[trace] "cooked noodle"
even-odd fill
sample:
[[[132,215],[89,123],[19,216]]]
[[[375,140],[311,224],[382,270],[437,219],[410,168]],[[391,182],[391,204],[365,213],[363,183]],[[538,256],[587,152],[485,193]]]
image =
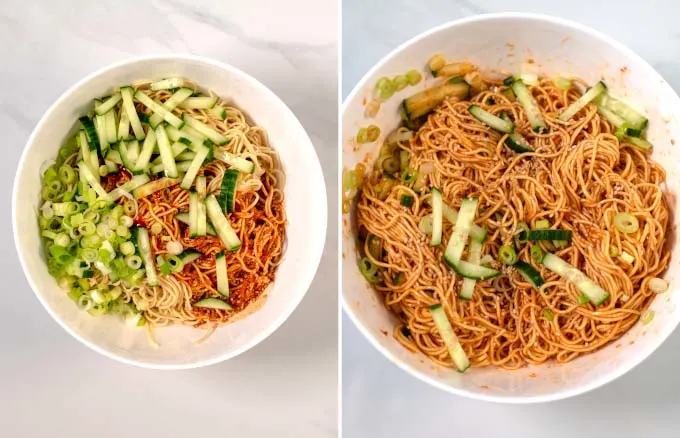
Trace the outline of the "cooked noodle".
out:
[[[361,232],[382,239],[382,257],[376,257],[363,241],[362,253],[383,270],[383,280],[375,286],[399,320],[393,334],[409,350],[421,352],[440,365],[454,366],[427,307],[440,302],[473,366],[495,365],[508,369],[554,360],[563,363],[611,343],[632,327],[656,295],[647,288],[647,281],[667,269],[670,255],[665,241],[670,215],[661,186],[665,178],[665,171],[641,151],[617,139],[611,124],[599,115],[595,106],[590,104],[568,122],[557,121],[557,115],[582,94],[575,86],[565,92],[546,79],[531,89],[549,129],[543,134],[534,134],[520,103],[508,99],[500,82],[486,79],[480,92],[470,100],[498,117],[503,112],[510,114],[516,130],[522,133],[535,149],[535,153],[518,154],[504,146],[505,137],[482,124],[468,113],[469,101],[445,100],[410,140],[400,142],[398,147],[409,152],[411,169],[432,167],[425,187],[439,187],[446,204],[458,208],[465,197],[480,198],[475,223],[489,230],[481,252],[498,260],[498,247],[511,241],[521,220],[532,226],[540,219],[548,219],[551,225],[574,232],[570,243],[565,249],[546,248],[578,268],[609,292],[610,297],[603,305],[579,304],[580,293],[572,284],[532,261],[546,283],[538,291],[513,269],[494,261],[493,267],[503,272],[498,278],[477,282],[471,301],[458,298],[462,280],[443,262],[443,246],[433,247],[419,228],[419,219],[431,213],[429,188],[419,193],[401,182],[380,196],[381,170],[376,168],[368,176],[359,194],[356,219]],[[639,220],[639,230],[631,234],[620,233],[612,224],[614,214],[628,211]],[[632,265],[609,255],[612,246],[635,257]],[[443,243],[449,240],[453,226],[444,220]],[[404,193],[414,197],[411,209],[399,203]],[[529,244],[517,252],[520,259],[530,261]],[[555,315],[551,322],[543,316],[546,308]]]
[[[227,118],[223,121],[202,109],[177,109],[172,112],[179,115],[186,111],[193,117],[213,128],[228,139],[228,143],[221,147],[257,164],[253,175],[240,174],[235,199],[235,212],[229,215],[229,221],[243,245],[235,252],[225,251],[231,295],[225,300],[233,307],[233,311],[193,307],[192,303],[204,298],[212,297],[224,299],[216,290],[215,255],[225,247],[217,236],[189,238],[189,227],[175,219],[175,214],[189,210],[189,192],[175,185],[138,200],[138,213],[134,221],[150,230],[155,223],[163,226],[160,233],[151,235],[152,257],[167,255],[166,246],[170,241],[179,241],[184,249],[194,249],[202,253],[202,257],[188,265],[180,272],[160,277],[160,285],[156,287],[145,285],[125,289],[126,297],[144,312],[146,320],[156,327],[174,322],[214,329],[216,323],[225,323],[237,315],[250,312],[250,308],[257,308],[266,295],[269,286],[274,280],[276,268],[281,261],[285,237],[285,216],[283,204],[283,188],[285,180],[276,152],[270,147],[264,129],[248,124],[244,114],[236,108],[219,103],[227,109]],[[207,177],[207,193],[218,194],[227,165],[219,161],[214,161],[199,170],[199,174]],[[135,86],[146,90],[152,99],[165,100],[173,94],[166,90],[150,92],[146,81]],[[129,179],[129,174],[123,173],[108,183],[112,186],[120,185]],[[140,104],[137,110],[151,115],[150,110]]]

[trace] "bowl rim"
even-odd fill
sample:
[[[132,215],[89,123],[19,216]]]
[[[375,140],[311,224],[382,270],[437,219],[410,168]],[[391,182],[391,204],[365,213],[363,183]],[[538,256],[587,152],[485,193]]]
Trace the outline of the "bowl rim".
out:
[[[309,290],[321,261],[327,233],[328,209],[325,180],[315,147],[306,130],[295,114],[281,98],[265,85],[247,73],[229,64],[206,57],[190,54],[163,53],[129,57],[117,62],[103,66],[88,74],[72,85],[57,98],[43,114],[33,129],[25,144],[15,173],[12,191],[12,224],[14,245],[25,277],[32,291],[42,306],[55,321],[70,335],[94,351],[118,362],[143,368],[161,370],[179,370],[199,368],[229,360],[244,353],[263,341],[281,327],[297,308]],[[17,213],[17,196],[19,176],[25,169],[25,161],[38,133],[43,127],[52,114],[70,95],[93,79],[112,70],[141,62],[155,61],[186,61],[208,65],[216,69],[227,71],[248,81],[268,100],[279,103],[283,112],[287,112],[294,128],[300,132],[310,150],[305,153],[309,155],[319,180],[314,182],[315,192],[325,207],[321,209],[318,224],[319,239],[310,239],[315,247],[312,253],[312,261],[303,273],[297,276],[298,280],[293,288],[301,290],[281,312],[278,316],[248,342],[231,352],[218,355],[214,357],[181,364],[161,364],[148,361],[138,361],[107,350],[81,336],[65,322],[48,304],[38,289],[21,250]]]
[[[443,391],[477,400],[510,404],[529,404],[555,401],[580,395],[610,383],[625,374],[651,356],[676,328],[680,322],[680,317],[676,319],[665,333],[660,333],[648,350],[593,381],[571,389],[558,391],[547,395],[524,396],[520,395],[502,396],[489,395],[451,387],[439,379],[420,371],[401,360],[388,349],[380,344],[378,336],[362,323],[345,296],[343,286],[341,296],[343,310],[366,339],[392,363],[407,373],[428,384]],[[384,56],[358,81],[344,100],[341,109],[341,116],[343,120],[350,103],[355,100],[371,77],[406,48],[439,32],[465,24],[510,19],[521,19],[558,25],[586,34],[605,45],[609,45],[642,66],[653,77],[660,79],[673,97],[677,107],[680,107],[680,98],[663,77],[645,60],[625,45],[604,33],[574,21],[546,14],[514,12],[480,14],[449,21],[418,34],[404,42]],[[341,162],[342,164],[342,130],[339,135]],[[342,252],[342,220],[340,220],[340,247]]]

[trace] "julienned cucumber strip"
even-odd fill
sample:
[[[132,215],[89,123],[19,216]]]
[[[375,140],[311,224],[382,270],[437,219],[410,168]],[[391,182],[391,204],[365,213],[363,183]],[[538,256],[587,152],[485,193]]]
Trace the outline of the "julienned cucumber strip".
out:
[[[172,178],[178,178],[178,171],[174,157],[171,149],[166,131],[164,125],[159,125],[156,129],[156,133],[157,141],[162,163],[164,168],[165,176]]]
[[[230,213],[234,211],[235,203],[235,197],[237,181],[239,172],[233,169],[229,169],[225,171],[220,190],[218,201],[224,213]]]
[[[95,106],[95,113],[98,115],[105,115],[108,111],[112,109],[121,101],[122,97],[120,93],[116,93],[100,104]]]
[[[533,147],[529,143],[524,136],[523,136],[518,132],[514,131],[513,133],[509,134],[505,142],[508,147],[516,152],[521,153],[530,152],[534,152]],[[510,121],[510,118],[503,112],[500,117],[504,120]]]
[[[566,121],[570,119],[583,108],[588,104],[595,99],[601,94],[606,91],[607,88],[603,81],[599,81],[596,85],[592,87],[578,99],[573,103],[563,112],[558,116],[558,120]]]
[[[133,95],[135,99],[150,109],[155,113],[160,115],[166,121],[171,125],[179,129],[181,129],[184,124],[184,122],[178,117],[171,113],[173,112],[167,110],[163,105],[154,101],[147,95],[143,91],[139,90]]]
[[[222,211],[217,200],[214,195],[209,195],[206,200],[207,215],[226,248],[230,251],[235,251],[239,249],[241,245],[241,242]]]
[[[183,223],[187,225],[190,225],[190,214],[186,212],[182,213],[178,213],[175,217],[178,221]],[[212,226],[211,224],[207,224],[206,229],[206,233],[210,235],[216,236],[217,234],[215,230]]]
[[[476,265],[480,265],[482,247],[482,243],[472,240],[470,244],[468,261],[472,264]],[[471,278],[464,278],[459,295],[459,297],[466,300],[470,300],[473,296],[476,280]]]
[[[215,159],[222,161],[242,172],[247,173],[253,173],[255,169],[254,163],[246,159],[230,153],[222,149],[217,149],[217,147],[214,151],[214,155]]]
[[[184,122],[190,127],[207,137],[217,145],[222,145],[227,143],[227,139],[212,128],[205,124],[197,120],[186,114],[184,114]]]
[[[432,213],[433,221],[432,236],[430,246],[436,246],[441,244],[442,233],[443,225],[443,200],[441,192],[436,188],[432,188],[432,197],[431,201],[432,207]]]
[[[499,276],[501,272],[488,267],[480,265],[476,265],[467,261],[460,260],[455,264],[447,263],[456,273],[464,278],[479,280],[483,280]]]
[[[486,111],[478,106],[474,105],[469,105],[468,110],[476,119],[490,127],[498,132],[511,134],[514,130],[514,124],[510,121],[499,117]]]
[[[231,311],[234,308],[224,301],[217,298],[204,298],[192,304],[193,307],[205,308]]]
[[[477,241],[482,242],[484,241],[488,232],[483,228],[477,225],[473,224],[470,231],[470,238]],[[443,217],[452,224],[456,223],[458,215],[458,210],[450,207],[443,203]],[[431,204],[431,199],[427,201]]]
[[[99,183],[93,174],[89,166],[85,162],[81,160],[78,164],[80,174],[84,177],[87,182],[95,191],[100,198],[105,200],[108,199],[108,193],[104,189]]]
[[[189,196],[189,237],[194,238],[198,236],[198,205],[199,201],[196,192],[192,191]]]
[[[454,228],[445,252],[444,257],[448,264],[452,266],[456,265],[460,260],[469,236],[471,227],[473,223],[478,203],[478,198],[465,198],[462,202]]]
[[[554,240],[565,241],[571,239],[572,233],[570,230],[546,229],[537,229],[539,230],[520,231],[525,234],[520,236],[520,238],[532,241],[545,240]]]
[[[528,281],[538,289],[544,284],[544,282],[540,275],[540,273],[529,264],[520,260],[516,262],[513,266],[521,274],[524,279]]]
[[[157,103],[163,106],[166,110],[171,111],[173,110],[191,96],[194,91],[188,88],[182,88],[177,91],[170,97],[166,101],[162,103],[156,100]],[[150,118],[149,123],[153,129],[160,123],[164,120],[164,116],[158,113],[154,113]]]
[[[172,78],[167,78],[157,81],[151,83],[149,87],[150,89],[155,91],[159,90],[170,89],[181,87],[184,85],[184,79],[176,77],[170,77]]]
[[[456,336],[444,310],[438,303],[437,305],[430,306],[430,313],[443,341],[446,346],[453,361],[457,369],[461,373],[466,371],[470,366],[470,362],[466,354]]]
[[[649,119],[625,103],[606,94],[602,94],[597,100],[598,106],[605,108],[622,118],[631,128],[642,131],[646,127]]]
[[[144,130],[142,126],[138,115],[135,108],[133,100],[133,96],[134,90],[130,87],[121,87],[120,90],[123,102],[123,109],[127,115],[131,126],[133,130],[136,139],[140,140],[144,139],[145,135]]]
[[[181,186],[183,189],[188,190],[192,186],[193,182],[209,152],[208,148],[203,145],[201,150],[197,151],[196,155],[192,161],[182,181]]]
[[[601,304],[609,297],[609,293],[588,277],[581,271],[559,257],[551,253],[547,253],[544,257],[542,263],[546,268],[561,276],[574,285],[581,292],[588,297],[592,304],[597,306]]]
[[[139,155],[136,161],[134,169],[134,173],[144,173],[148,172],[148,170],[150,159],[156,147],[156,142],[157,142],[155,133],[153,130],[149,130],[149,132],[146,137]]]
[[[535,100],[527,86],[520,80],[515,80],[512,84],[512,89],[516,96],[518,101],[520,102],[524,109],[534,132],[540,132],[546,129],[546,125],[539,108]]]
[[[145,267],[147,280],[147,284],[151,286],[157,286],[159,283],[151,252],[151,248],[148,231],[144,228],[140,227],[136,227],[137,246],[138,248]]]
[[[226,259],[224,252],[220,252],[215,256],[216,270],[217,289],[219,293],[223,296],[228,298],[230,294],[229,287],[227,266]]]
[[[209,109],[213,108],[216,104],[218,99],[216,96],[202,96],[200,97],[189,97],[178,105],[182,108],[191,109]]]

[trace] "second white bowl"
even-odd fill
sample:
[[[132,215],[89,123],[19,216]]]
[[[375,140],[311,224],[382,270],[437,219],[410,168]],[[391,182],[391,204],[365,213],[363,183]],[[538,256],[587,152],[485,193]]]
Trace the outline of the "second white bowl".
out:
[[[622,97],[644,110],[650,119],[648,137],[655,146],[653,158],[665,166],[667,173],[667,196],[673,217],[678,218],[678,207],[675,197],[680,188],[680,169],[672,164],[680,161],[680,148],[671,144],[671,139],[680,139],[680,99],[660,75],[643,60],[621,44],[582,25],[547,16],[509,13],[478,16],[450,23],[425,33],[407,42],[386,57],[362,79],[345,102],[342,115],[343,167],[352,168],[367,157],[376,156],[382,139],[399,125],[398,106],[403,98],[433,84],[433,78],[423,69],[431,55],[442,53],[449,60],[467,60],[480,66],[481,70],[510,73],[538,73],[553,77],[558,75],[577,76],[592,84],[603,78],[613,95]],[[671,290],[655,299],[651,307],[657,313],[650,325],[637,324],[622,338],[603,349],[563,365],[548,363],[541,366],[531,366],[511,372],[492,367],[473,368],[464,374],[435,365],[422,355],[410,353],[391,336],[396,319],[384,308],[382,301],[362,277],[357,266],[354,238],[349,218],[344,218],[342,230],[342,293],[344,308],[358,327],[371,343],[394,363],[419,378],[444,390],[478,399],[518,403],[536,402],[559,399],[581,393],[609,382],[628,371],[647,357],[664,341],[680,322],[680,312],[675,311],[680,295],[675,293],[680,279],[680,250],[675,232],[669,238],[673,246],[671,263],[665,278],[670,281]],[[364,117],[364,108],[379,77],[401,74],[418,68],[426,79],[416,87],[408,87],[384,103],[377,117],[370,119]],[[357,145],[352,141],[359,128],[376,123],[382,130],[382,138],[373,144]],[[677,218],[671,225],[672,230],[677,224]]]

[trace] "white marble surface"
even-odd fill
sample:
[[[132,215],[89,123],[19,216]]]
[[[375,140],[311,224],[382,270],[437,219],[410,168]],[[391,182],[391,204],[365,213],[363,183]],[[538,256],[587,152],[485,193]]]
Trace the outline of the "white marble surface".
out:
[[[229,63],[250,73],[277,93],[296,113],[312,138],[324,169],[329,200],[337,199],[337,3],[333,0],[309,0],[224,2],[187,0],[148,1],[134,0],[96,1],[73,0],[51,1],[0,0],[0,106],[3,158],[0,163],[0,195],[4,207],[0,222],[0,276],[3,280],[0,309],[0,437],[173,437],[202,436],[263,437],[269,436],[330,437],[337,436],[337,227],[329,226],[324,258],[312,288],[296,312],[274,335],[252,350],[229,362],[202,369],[183,372],[155,372],[118,364],[82,346],[54,323],[32,294],[22,273],[12,244],[10,217],[10,191],[20,152],[39,117],[66,88],[91,71],[133,55],[175,52],[199,54]],[[330,225],[337,214],[336,202],[329,203]]]
[[[398,369],[369,344],[347,317],[343,316],[342,342],[343,436],[352,438],[409,437],[541,437],[677,437],[680,429],[680,381],[677,370],[680,359],[680,333],[673,334],[664,345],[641,365],[613,383],[587,394],[567,400],[540,405],[514,406],[473,401],[437,390]],[[511,2],[496,0],[431,0],[422,2],[398,0],[343,0],[343,56],[342,96],[346,96],[360,79],[379,59],[404,41],[430,28],[451,20],[479,13],[511,11],[547,13],[578,21],[609,34],[630,47],[654,66],[676,90],[680,92],[680,34],[677,29],[677,17],[680,7],[672,0],[650,0],[642,4],[633,1],[605,2],[574,0],[567,2],[548,2],[541,0],[522,0]]]

